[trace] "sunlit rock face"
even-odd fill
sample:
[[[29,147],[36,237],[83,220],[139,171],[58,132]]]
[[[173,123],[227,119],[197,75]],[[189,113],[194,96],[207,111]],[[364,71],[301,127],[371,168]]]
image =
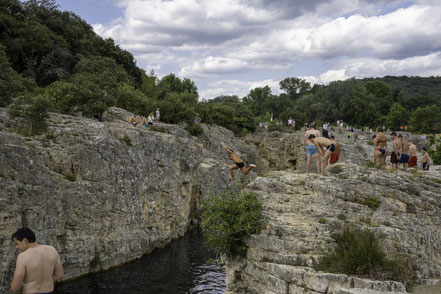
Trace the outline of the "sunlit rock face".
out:
[[[0,240],[1,292],[9,286],[15,265],[15,249],[9,237],[18,228],[25,224],[36,232],[38,242],[52,245],[59,251],[68,279],[99,269],[118,265],[164,245],[183,235],[191,225],[197,224],[201,199],[229,187],[228,167],[231,163],[226,153],[220,146],[221,141],[239,152],[244,160],[258,159],[255,149],[234,138],[233,134],[225,128],[204,126],[205,133],[201,138],[193,137],[185,130],[185,126],[160,124],[156,130],[147,130],[140,126],[132,127],[126,121],[131,114],[119,109],[112,109],[102,122],[90,119],[51,113],[47,135],[24,137],[15,132],[22,122],[8,118],[6,109],[0,109]],[[246,177],[237,172],[237,184],[248,180],[256,175],[254,171]]]
[[[347,162],[334,165],[327,169],[326,175],[308,174],[283,171],[270,172],[263,177],[256,178],[246,189],[257,194],[259,199],[263,203],[268,221],[268,227],[260,233],[251,236],[246,242],[248,247],[246,258],[232,261],[227,268],[227,285],[228,293],[387,293],[391,292],[400,293],[407,291],[403,284],[389,281],[385,282],[366,280],[348,276],[315,272],[312,268],[317,259],[336,245],[333,235],[341,230],[345,224],[372,229],[375,233],[383,236],[382,244],[390,255],[397,251],[407,254],[411,259],[416,280],[441,277],[441,271],[441,170],[438,166],[427,172],[408,170],[399,172],[369,168]]]

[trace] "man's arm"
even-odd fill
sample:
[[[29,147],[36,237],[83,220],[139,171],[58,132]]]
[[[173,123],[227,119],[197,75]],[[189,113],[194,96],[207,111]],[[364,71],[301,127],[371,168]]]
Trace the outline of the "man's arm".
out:
[[[59,256],[58,259],[54,269],[54,272],[52,277],[53,279],[53,281],[55,281],[59,280],[64,277],[64,272],[60,258]]]
[[[14,275],[13,279],[10,285],[11,291],[16,292],[20,291],[20,290],[22,286],[25,275],[25,264],[22,257],[19,255],[17,259],[15,272]]]
[[[314,143],[318,151],[321,156],[324,156],[323,150],[321,146],[315,141],[314,142]]]
[[[224,143],[225,142],[221,142],[221,145],[225,151],[231,154],[233,152],[229,149],[228,149]]]

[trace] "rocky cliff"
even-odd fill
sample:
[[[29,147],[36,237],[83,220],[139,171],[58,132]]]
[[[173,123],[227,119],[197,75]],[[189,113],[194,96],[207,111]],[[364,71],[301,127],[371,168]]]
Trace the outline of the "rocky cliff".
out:
[[[136,258],[181,236],[197,218],[200,200],[214,192],[228,188],[228,167],[232,163],[227,158],[227,154],[219,145],[221,140],[241,154],[242,158],[248,162],[257,158],[255,149],[235,140],[233,134],[224,128],[204,126],[205,134],[200,138],[192,137],[183,126],[161,124],[154,131],[128,125],[126,120],[130,114],[118,109],[112,109],[106,115],[104,122],[78,117],[51,113],[48,131],[45,135],[26,137],[18,134],[21,122],[17,120],[11,120],[4,109],[0,109],[0,293],[8,288],[15,265],[15,249],[9,237],[19,226],[26,225],[35,230],[39,242],[52,245],[59,251],[68,279],[102,268],[112,267]],[[237,173],[239,181],[248,181],[256,174],[252,172],[246,178]]]
[[[325,253],[330,251],[336,245],[333,236],[346,224],[367,228],[384,236],[383,245],[389,254],[398,251],[407,255],[411,259],[415,279],[420,281],[441,276],[441,169],[437,167],[428,172],[379,170],[345,162],[329,167],[326,176],[282,171],[268,173],[265,177],[259,177],[249,184],[246,189],[257,194],[259,199],[263,203],[269,226],[259,234],[253,235],[247,240],[248,249],[246,257],[230,263],[227,269],[227,283],[228,293],[332,293],[340,294],[351,293],[363,293],[406,292],[402,283],[373,281],[340,275],[314,272],[312,265]]]

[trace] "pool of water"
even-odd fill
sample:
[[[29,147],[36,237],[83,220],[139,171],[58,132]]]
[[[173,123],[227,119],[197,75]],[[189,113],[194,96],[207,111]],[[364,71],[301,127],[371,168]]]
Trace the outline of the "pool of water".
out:
[[[213,253],[205,247],[202,233],[198,230],[193,230],[180,239],[173,242],[169,245],[137,260],[108,271],[89,275],[79,279],[59,285],[54,293],[61,294],[73,293],[90,294],[137,294],[186,293],[204,293],[208,294],[223,293],[225,289],[225,270],[209,263],[209,259],[214,257]]]

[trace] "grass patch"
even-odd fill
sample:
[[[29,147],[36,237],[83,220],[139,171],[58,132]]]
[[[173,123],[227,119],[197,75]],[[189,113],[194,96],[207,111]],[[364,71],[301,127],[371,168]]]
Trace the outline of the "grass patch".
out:
[[[383,236],[376,236],[371,230],[365,229],[363,230],[349,226],[345,226],[342,231],[335,235],[335,240],[338,246],[331,252],[322,257],[314,267],[317,270],[353,275],[366,276],[370,278],[383,280],[388,279],[392,280],[407,281],[411,278],[412,272],[410,259],[406,255],[396,252],[392,254],[391,258],[388,258],[384,250],[380,245]]]
[[[91,269],[101,269],[102,267],[102,259],[100,253],[96,251],[94,256],[90,262],[89,265]]]
[[[358,203],[365,205],[374,210],[376,210],[379,206],[381,202],[376,197],[372,196],[370,197],[359,199]]]
[[[441,179],[439,179],[431,178],[430,180],[436,183],[441,184]]]
[[[121,140],[123,142],[128,146],[132,147],[133,146],[132,143],[132,139],[129,137],[131,136],[125,135],[124,136]]]
[[[0,177],[5,178],[5,175],[2,173],[0,173]]]
[[[320,217],[318,221],[320,224],[326,224],[327,221],[326,218],[322,217]]]
[[[53,141],[56,137],[53,132],[50,132],[45,134],[45,139],[48,140]]]
[[[73,174],[68,173],[70,174],[65,174],[64,177],[68,180],[73,182],[76,181],[76,176]]]
[[[199,136],[203,135],[204,131],[204,130],[201,126],[201,125],[191,122],[187,124],[186,130],[193,136],[199,137]]]
[[[35,149],[36,145],[32,143],[26,143],[27,146],[32,149]]]
[[[374,144],[372,139],[368,140],[367,143],[368,145],[372,145],[373,147]]]
[[[300,185],[304,186],[305,184],[305,180],[304,182],[303,180],[299,182],[299,186]]]
[[[337,215],[337,218],[340,220],[345,221],[346,219],[346,215],[345,215],[341,213]]]
[[[169,132],[168,128],[156,126],[151,126],[150,129],[152,131],[161,132],[159,133],[164,133],[168,134]]]
[[[370,162],[366,162],[365,165],[364,163],[365,167],[369,168],[373,168],[380,169],[384,170],[385,168],[383,164],[377,165],[372,161],[368,161]]]
[[[244,254],[246,250],[244,239],[251,235],[260,231],[266,221],[263,215],[263,208],[256,195],[252,193],[242,193],[238,192],[232,193],[226,191],[221,194],[213,195],[202,201],[202,219],[201,226],[208,246],[215,251],[218,255],[224,254],[230,257]]]

